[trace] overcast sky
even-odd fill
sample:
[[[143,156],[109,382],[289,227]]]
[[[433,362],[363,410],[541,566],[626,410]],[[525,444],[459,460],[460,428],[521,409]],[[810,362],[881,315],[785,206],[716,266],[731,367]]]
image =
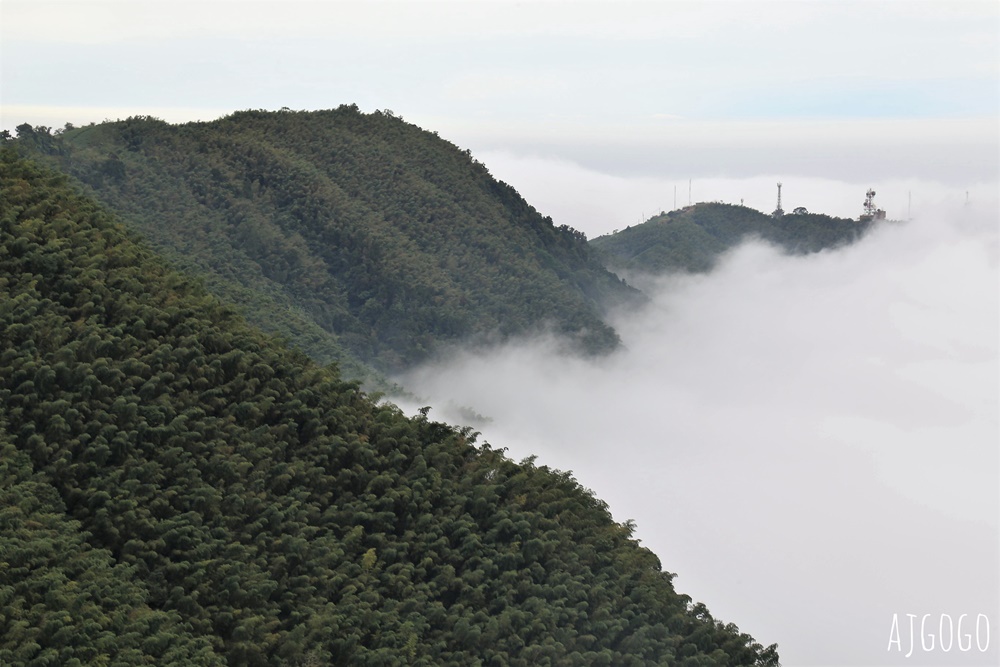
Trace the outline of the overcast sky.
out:
[[[363,2],[199,0],[1,0],[0,124],[8,130],[24,121],[56,127],[145,113],[173,121],[213,118],[245,108],[321,109],[355,102],[364,110],[387,109],[474,152],[498,177],[511,183],[545,214],[595,236],[688,201],[689,178],[692,201],[722,200],[772,211],[779,179],[790,203],[842,216],[858,216],[866,188],[875,186],[882,206],[899,218],[916,204],[995,188],[998,175],[1000,4],[988,1],[796,2]],[[544,189],[537,187],[540,160],[550,164]]]
[[[746,247],[711,278],[658,285],[649,311],[617,322],[629,349],[600,367],[554,357],[540,341],[462,358],[463,364],[421,373],[410,380],[441,400],[468,403],[493,417],[492,443],[570,470],[610,502],[617,518],[639,520],[639,533],[678,577],[678,587],[766,642],[778,641],[788,664],[984,664],[977,652],[902,657],[885,651],[892,614],[991,614],[993,662],[1000,639],[997,599],[997,199],[1000,153],[1000,2],[981,2],[405,2],[0,0],[0,126],[11,130],[22,122],[55,127],[147,113],[172,122],[212,119],[244,108],[322,109],[356,102],[365,112],[384,108],[467,149],[541,211],[594,237],[693,201],[741,202],[770,212],[781,180],[784,205],[856,218],[869,186],[892,218],[916,218],[914,225],[893,227],[848,251],[802,260],[783,259],[765,248]]]

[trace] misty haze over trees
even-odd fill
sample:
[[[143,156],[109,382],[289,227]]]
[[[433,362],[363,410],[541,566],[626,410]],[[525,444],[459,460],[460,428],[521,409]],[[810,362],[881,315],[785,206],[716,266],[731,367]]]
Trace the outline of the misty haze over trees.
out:
[[[629,665],[777,664],[849,666],[993,667],[1000,664],[1000,287],[1000,4],[992,0],[949,2],[627,2],[204,0],[195,9],[165,0],[0,0],[0,665]]]
[[[595,238],[590,242],[608,268],[621,272],[658,275],[670,272],[705,272],[714,268],[720,255],[750,238],[761,239],[792,253],[812,253],[853,242],[864,234],[871,224],[819,214],[810,214],[801,206],[789,214],[777,216],[764,214],[748,207],[716,203],[702,203],[655,216],[643,223],[616,233]]]
[[[283,336],[322,363],[345,359],[353,375],[362,374],[358,361],[384,372],[397,371],[425,359],[443,345],[474,337],[495,341],[550,325],[589,352],[607,351],[617,345],[617,337],[602,319],[602,304],[638,296],[596,260],[581,235],[542,217],[509,186],[491,178],[485,166],[449,142],[385,112],[365,114],[347,105],[323,113],[242,111],[215,122],[173,126],[149,117],[53,132],[45,128],[19,127],[17,149],[68,173],[179,266],[198,274],[217,295],[240,306],[250,322]]]
[[[241,148],[267,165],[255,181],[226,181],[227,160],[175,151],[179,163],[143,158],[142,147],[183,141],[183,132],[148,118],[81,130],[83,161],[62,137],[22,126],[14,148],[76,174],[77,183],[20,157],[8,146],[0,154],[0,318],[0,469],[4,496],[0,661],[10,664],[209,665],[399,664],[584,664],[777,665],[778,654],[674,589],[658,558],[632,538],[633,524],[614,522],[607,506],[568,474],[528,460],[516,464],[472,433],[375,401],[331,365],[322,366],[260,332],[148,249],[80,189],[107,194],[124,222],[177,244],[168,255],[177,264],[212,266],[217,276],[239,276],[253,251],[264,294],[281,278],[318,289],[340,274],[320,270],[334,263],[371,290],[354,319],[349,307],[355,285],[343,286],[345,338],[372,309],[371,335],[388,349],[421,321],[394,304],[395,288],[436,305],[513,302],[523,331],[552,322],[589,353],[615,347],[618,335],[598,317],[600,301],[609,293],[634,304],[637,293],[598,265],[580,234],[554,227],[467,157],[453,150],[474,190],[456,192],[416,182],[415,189],[458,217],[436,226],[431,213],[407,239],[388,233],[409,224],[361,209],[341,228],[317,219],[319,191],[335,201],[349,188],[360,203],[382,182],[372,176],[341,184],[318,180],[303,160],[253,146]],[[453,253],[455,275],[505,277],[506,295],[456,282],[453,302],[391,277],[447,258],[419,252],[424,235],[441,233],[470,248],[471,259]],[[455,203],[484,208],[512,231],[483,239]],[[270,133],[293,132],[300,117],[263,113]],[[170,182],[186,170],[199,176],[174,189],[149,180],[142,166]],[[348,118],[406,128],[384,113],[365,120],[348,108]],[[391,362],[420,360],[420,353],[400,346]],[[99,143],[102,131],[125,143],[118,153]],[[242,202],[259,197],[266,202],[266,216]],[[410,171],[390,164],[398,180],[410,183]],[[249,294],[242,305],[251,314],[260,300]],[[277,218],[288,227],[253,227]],[[419,212],[425,200],[402,199]],[[215,141],[236,152],[220,131]]]
[[[892,227],[799,211],[776,218],[742,206],[701,202],[594,239],[545,217],[468,153],[386,111],[369,114],[346,106],[324,112],[244,111],[210,123],[172,125],[148,116],[54,131],[25,124],[3,140],[0,278],[0,438],[7,568],[0,571],[4,615],[0,662],[105,661],[109,664],[679,664],[778,664],[777,652],[674,589],[674,561],[684,582],[718,578],[745,604],[739,616],[766,626],[782,613],[759,610],[777,562],[794,569],[797,549],[779,529],[797,523],[787,504],[852,518],[857,535],[879,541],[853,501],[874,517],[896,516],[900,526],[933,525],[980,559],[1000,554],[966,531],[887,500],[880,489],[857,481],[857,499],[831,510],[827,482],[809,477],[815,459],[835,482],[844,460],[864,473],[869,459],[842,445],[878,441],[854,413],[903,429],[883,412],[917,401],[924,430],[967,427],[944,408],[926,369],[942,360],[923,351],[949,347],[953,330],[909,325],[949,301],[969,332],[948,373],[983,396],[983,326],[952,299],[929,300],[908,311],[880,276],[903,275],[924,286],[925,237],[936,239],[941,262],[977,303],[989,233],[969,220],[963,230]],[[902,335],[859,325],[857,289],[894,295],[883,308],[900,318]],[[955,447],[984,471],[995,456],[981,446],[990,424],[977,414]],[[400,380],[412,417],[361,387],[386,387]],[[914,436],[908,456],[922,472],[935,458],[933,441]],[[426,396],[437,414],[487,430],[491,446],[471,429],[432,421],[413,395]],[[839,519],[801,529],[813,541],[824,528],[862,550]],[[735,547],[758,571],[719,563]],[[821,625],[794,638],[826,647]],[[766,550],[750,527],[760,524],[776,530]],[[923,379],[926,396],[898,382],[903,374]],[[881,619],[856,613],[880,633]],[[765,593],[739,595],[744,586],[765,587]],[[729,507],[733,488],[746,500]],[[845,563],[859,583],[871,580]]]

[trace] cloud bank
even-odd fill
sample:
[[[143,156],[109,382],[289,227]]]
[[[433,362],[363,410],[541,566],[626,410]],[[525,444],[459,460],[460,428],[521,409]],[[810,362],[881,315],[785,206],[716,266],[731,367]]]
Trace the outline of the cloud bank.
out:
[[[735,250],[712,275],[666,277],[649,282],[650,305],[640,312],[620,313],[615,322],[627,349],[595,362],[559,356],[552,340],[536,339],[485,350],[471,350],[402,378],[404,383],[434,406],[463,405],[493,419],[482,436],[517,459],[538,453],[540,463],[566,470],[608,502],[617,520],[636,519],[638,536],[677,576],[676,587],[765,643],[778,642],[784,664],[879,665],[884,664],[997,665],[1000,644],[998,510],[1000,500],[998,352],[998,244],[996,199],[987,205],[930,209],[908,224],[886,224],[852,247],[807,257],[789,257],[754,242]],[[986,653],[937,636],[934,650],[923,650],[919,628],[924,613],[927,632],[950,631],[965,613],[963,633],[975,637],[972,619],[988,619],[991,633]],[[910,636],[908,614],[916,614],[916,636]]]
[[[870,149],[885,157],[876,161],[858,159],[865,152],[858,137],[834,149],[824,149],[802,138],[797,145],[778,141],[767,147],[769,136],[759,136],[741,150],[719,145],[687,150],[687,144],[671,138],[660,144],[650,138],[643,147],[627,152],[628,167],[618,172],[612,164],[621,147],[593,148],[591,160],[582,147],[579,161],[558,157],[562,148],[550,152],[499,150],[473,151],[495,178],[509,183],[528,201],[558,224],[568,224],[593,238],[643,221],[660,212],[700,202],[713,201],[744,205],[769,213],[776,207],[776,182],[783,182],[783,207],[787,212],[801,205],[810,211],[854,219],[861,215],[865,192],[870,188],[877,190],[876,202],[894,219],[907,219],[944,202],[961,206],[966,199],[982,206],[995,197],[999,144],[993,132],[981,132],[975,140],[979,147],[971,150],[972,136],[943,150],[913,147],[897,151],[894,145],[882,142]],[[941,134],[948,134],[944,126],[936,128]],[[707,136],[709,128],[699,130]]]

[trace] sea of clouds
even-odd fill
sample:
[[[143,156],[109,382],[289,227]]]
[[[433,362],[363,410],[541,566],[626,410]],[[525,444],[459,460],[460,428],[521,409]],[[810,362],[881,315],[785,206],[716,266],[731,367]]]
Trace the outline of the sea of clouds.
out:
[[[440,420],[463,421],[444,406],[466,406],[493,420],[477,427],[494,447],[506,447],[512,459],[538,454],[538,462],[568,471],[608,503],[617,521],[636,520],[638,536],[677,577],[675,586],[766,644],[778,642],[784,665],[1000,665],[1000,527],[998,335],[1000,331],[997,200],[980,197],[968,205],[952,196],[938,206],[923,205],[910,222],[885,223],[854,245],[809,256],[788,256],[760,242],[749,242],[728,254],[712,274],[632,278],[652,299],[642,310],[613,314],[624,348],[605,358],[587,360],[560,354],[558,342],[541,336],[487,349],[469,349],[400,378]]]
[[[876,190],[875,203],[893,219],[908,219],[921,211],[962,206],[967,202],[984,208],[998,196],[995,169],[980,169],[977,176],[953,170],[944,179],[938,174],[900,176],[895,163],[871,167],[867,161],[831,159],[832,167],[822,163],[812,172],[787,173],[788,163],[777,160],[773,172],[742,173],[748,170],[735,164],[730,174],[718,174],[703,164],[694,164],[690,173],[684,170],[683,163],[646,164],[640,155],[619,170],[592,168],[566,157],[489,149],[477,154],[495,178],[511,183],[525,199],[558,225],[567,224],[594,238],[645,221],[658,213],[700,202],[742,204],[770,214],[777,207],[777,182],[782,182],[782,209],[788,213],[799,206],[816,213],[855,219],[862,213],[867,189]],[[997,141],[984,141],[995,161]],[[947,155],[940,162],[957,162],[957,156]],[[878,146],[879,152],[892,153],[892,147]],[[933,159],[921,153],[920,160],[930,163]],[[649,167],[639,175],[631,172]]]

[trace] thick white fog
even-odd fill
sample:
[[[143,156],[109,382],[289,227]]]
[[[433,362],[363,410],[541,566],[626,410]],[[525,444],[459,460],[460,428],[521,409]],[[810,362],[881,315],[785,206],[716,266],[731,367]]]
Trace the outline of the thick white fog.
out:
[[[462,422],[442,408],[450,404],[467,406],[492,419],[481,436],[516,459],[536,453],[540,463],[567,470],[609,504],[617,521],[636,520],[638,536],[677,577],[675,586],[766,644],[777,642],[786,665],[1000,665],[1000,583],[998,425],[998,221],[996,199],[963,207],[923,208],[910,223],[886,224],[852,247],[806,257],[787,257],[764,245],[750,242],[734,252],[709,276],[675,276],[642,284],[653,300],[642,312],[620,313],[613,318],[626,349],[596,362],[561,356],[551,340],[534,339],[487,350],[471,350],[402,379],[442,419]]]

